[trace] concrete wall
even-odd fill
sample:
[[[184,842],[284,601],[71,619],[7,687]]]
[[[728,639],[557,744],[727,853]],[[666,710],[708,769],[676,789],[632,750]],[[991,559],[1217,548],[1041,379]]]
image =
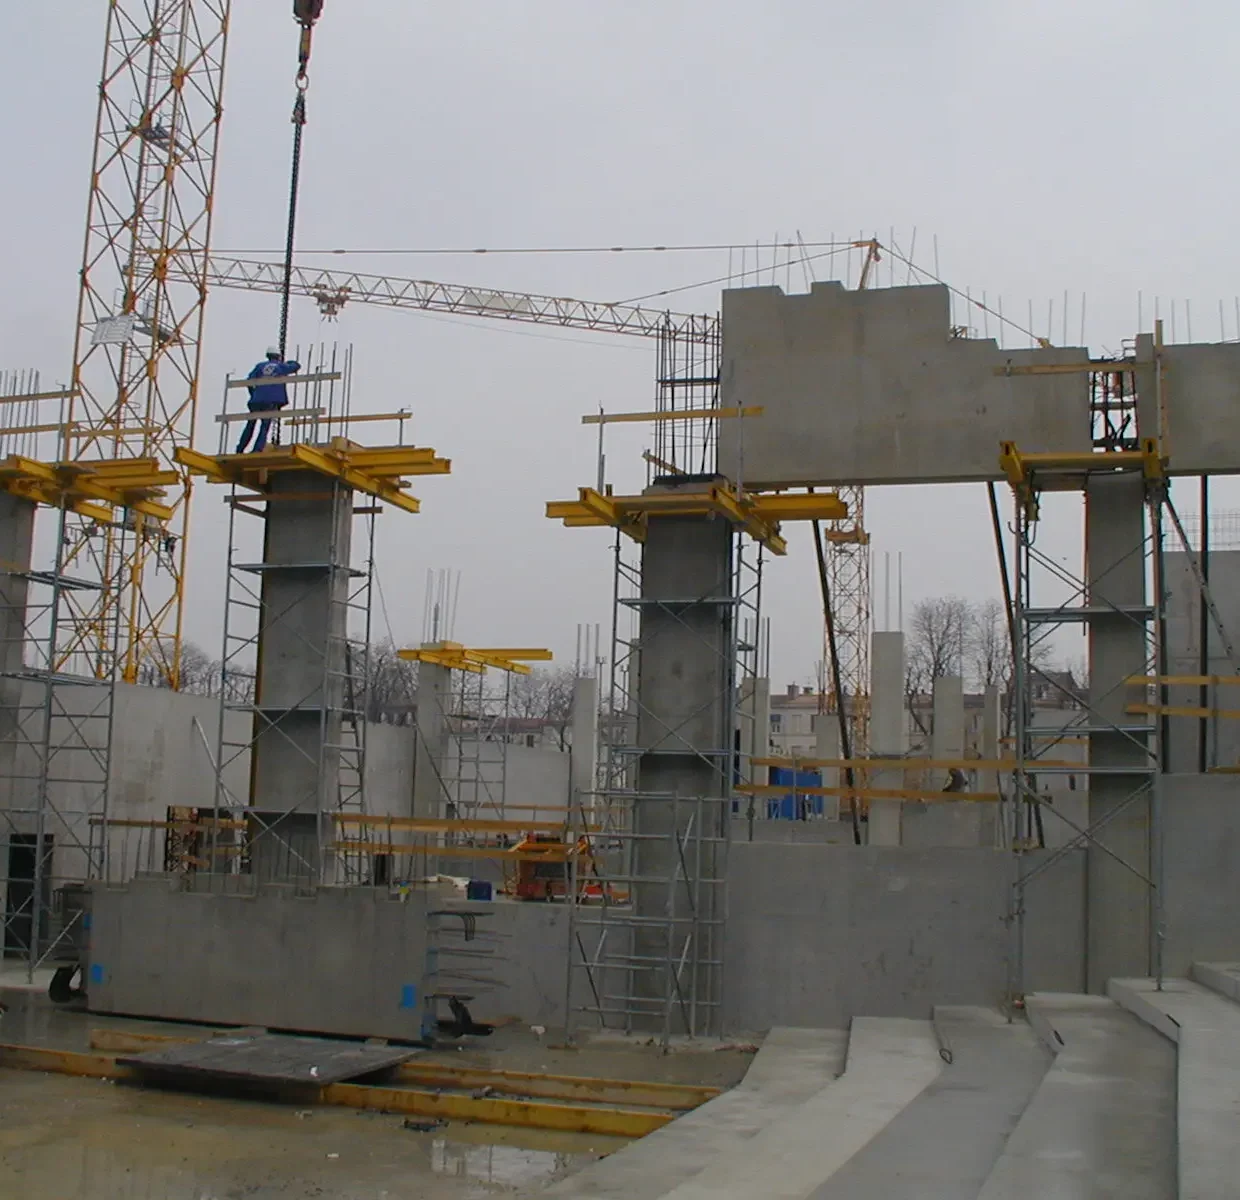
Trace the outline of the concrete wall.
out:
[[[1085,362],[1089,354],[1083,348],[1000,350],[995,340],[951,337],[949,291],[940,285],[854,291],[832,282],[815,284],[807,295],[786,295],[777,287],[729,290],[723,296],[722,404],[765,406],[762,416],[722,423],[719,438],[719,470],[750,485],[922,483],[992,479],[999,477],[999,443],[1011,439],[1024,451],[1087,451],[1090,447],[1087,373],[1002,376],[997,368]]]
[[[1165,941],[1164,970],[1173,975],[1184,975],[1193,961],[1240,960],[1240,778],[1233,775],[1165,775],[1160,781],[1163,796]]]
[[[1163,347],[1162,401],[1165,412],[1165,449],[1169,454],[1172,474],[1228,474],[1240,471],[1240,346],[1235,343],[1215,344],[1177,344]],[[1138,407],[1142,436],[1157,436],[1159,428],[1154,372],[1154,347],[1152,334],[1142,334],[1136,339],[1137,381],[1141,400]]]
[[[184,891],[177,880],[162,877],[136,880],[123,887],[94,887],[88,975],[89,1004],[92,1011],[222,1024],[253,1025],[347,1035],[415,1039],[420,1035],[423,975],[426,961],[426,903],[420,895],[400,899],[380,890],[327,888],[299,894],[286,885],[265,884],[257,895]]]
[[[922,851],[891,847],[788,846],[757,842],[732,846],[729,870],[729,913],[725,967],[725,1010],[729,1030],[763,1030],[779,1024],[823,1028],[844,1027],[854,1015],[929,1017],[932,1004],[996,1004],[1005,995],[1011,941],[1005,921],[1013,872],[1011,856],[984,848]],[[1083,986],[1084,855],[1073,852],[1028,887],[1027,934],[1027,989],[1076,991]]]
[[[1194,675],[1201,673],[1200,652],[1201,591],[1186,554],[1181,550],[1170,550],[1165,554],[1164,567],[1168,669],[1171,674]],[[1240,647],[1240,551],[1211,551],[1208,557],[1209,587],[1211,598],[1233,647]],[[1192,772],[1198,770],[1200,733],[1203,722],[1197,718],[1173,717],[1169,719],[1169,766],[1173,772]],[[1240,722],[1234,719],[1206,718],[1206,767],[1240,764]],[[1227,676],[1235,673],[1222,640],[1207,611],[1208,674]],[[1208,687],[1204,707],[1230,709],[1240,708],[1240,687]],[[1168,702],[1173,705],[1203,706],[1197,686],[1169,687]],[[1173,534],[1167,545],[1180,545]]]

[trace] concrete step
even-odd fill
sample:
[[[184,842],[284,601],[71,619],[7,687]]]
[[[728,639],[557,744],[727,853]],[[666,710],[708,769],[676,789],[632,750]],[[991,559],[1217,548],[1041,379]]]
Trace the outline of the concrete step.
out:
[[[931,1022],[894,1018],[855,1018],[851,1025],[845,1074],[745,1143],[733,1149],[686,1182],[663,1193],[670,1200],[804,1200],[878,1134],[938,1076],[943,1067]]]
[[[1222,1200],[1240,1195],[1240,1004],[1191,980],[1165,979],[1161,988],[1151,979],[1111,980],[1107,990],[1112,998],[1175,1044],[1177,1051],[1177,1096],[1179,1200]]]
[[[1227,962],[1225,963],[1194,963],[1191,968],[1191,978],[1196,982],[1240,1004],[1240,963]]]
[[[1168,1200],[1175,1196],[1175,1055],[1167,1042],[1104,996],[1039,994],[1028,997],[1026,1007],[1030,1023],[1056,1055],[979,1193],[979,1200],[1029,1200],[1034,1197],[1061,1200]]]
[[[742,1081],[733,1088],[668,1125],[540,1191],[536,1195],[572,1200],[653,1200],[693,1176],[814,1096],[839,1075],[844,1066],[848,1040],[847,1032],[776,1027],[768,1033]]]
[[[935,1009],[934,1025],[942,1045],[952,1059],[932,1083],[811,1195],[814,1200],[977,1200],[978,1193],[1054,1057],[1024,1020],[1011,1024],[997,1011],[981,1008],[949,1007]]]

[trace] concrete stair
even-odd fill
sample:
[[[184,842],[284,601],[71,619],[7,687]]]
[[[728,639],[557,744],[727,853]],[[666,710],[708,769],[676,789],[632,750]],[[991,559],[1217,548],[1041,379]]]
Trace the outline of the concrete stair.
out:
[[[998,1011],[982,1008],[950,1007],[935,1009],[934,1028],[951,1063],[874,1137],[812,1193],[813,1200],[975,1200],[978,1193],[1052,1061],[1052,1055],[1025,1022],[1009,1023]]]
[[[1178,1178],[1177,1200],[1227,1200],[1240,1195],[1240,963],[1195,965],[1192,980],[1166,979],[1160,987],[1150,979],[1111,980],[1108,994],[1120,1005],[1173,1043],[1177,1054],[1176,1095]]]
[[[752,1138],[722,1156],[688,1180],[662,1194],[670,1200],[805,1200],[876,1136],[941,1075],[944,1066],[931,1022],[893,1018],[854,1018],[851,1026],[844,1074]]]
[[[1171,1045],[1106,997],[1040,994],[1027,998],[1026,1009],[1030,1024],[1056,1056],[1033,1095],[978,1195],[978,1200],[1030,1200],[1036,1196],[1066,1200],[1171,1200],[1175,1195],[1175,1055]]]
[[[712,1163],[750,1142],[761,1131],[786,1116],[830,1084],[843,1070],[848,1043],[846,1032],[776,1027],[767,1035],[741,1083],[672,1123],[536,1193],[568,1200],[653,1200],[707,1168]]]

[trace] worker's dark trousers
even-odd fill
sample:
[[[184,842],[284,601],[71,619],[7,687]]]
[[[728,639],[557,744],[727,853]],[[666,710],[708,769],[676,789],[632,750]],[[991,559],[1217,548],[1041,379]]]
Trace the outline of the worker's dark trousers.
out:
[[[274,417],[261,418],[252,418],[245,423],[236,451],[239,455],[245,452],[257,426],[258,431],[252,452],[260,452],[265,449]],[[261,402],[251,401],[248,406],[251,412],[277,412],[279,406],[274,406]]]

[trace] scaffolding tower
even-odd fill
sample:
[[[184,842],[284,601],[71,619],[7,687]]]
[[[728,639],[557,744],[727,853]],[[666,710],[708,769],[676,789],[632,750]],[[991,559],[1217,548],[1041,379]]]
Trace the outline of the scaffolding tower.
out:
[[[602,723],[598,793],[576,797],[571,830],[589,846],[588,856],[571,858],[570,949],[567,1015],[570,1038],[582,1017],[600,1027],[657,1033],[664,1047],[673,1035],[716,1035],[722,1032],[723,958],[727,857],[740,743],[736,696],[757,679],[763,548],[740,529],[731,533],[723,574],[698,595],[654,598],[643,585],[642,562],[618,532],[614,553],[612,645]],[[684,720],[669,728],[642,699],[642,656],[657,657],[664,648],[657,627],[687,633],[702,612],[721,635],[711,651],[718,657],[714,695],[703,694]],[[704,785],[694,791],[652,790],[643,783],[651,760],[665,753],[692,758]],[[717,734],[711,744],[690,746],[688,727],[713,709]],[[663,846],[666,872],[651,873],[655,846]]]

